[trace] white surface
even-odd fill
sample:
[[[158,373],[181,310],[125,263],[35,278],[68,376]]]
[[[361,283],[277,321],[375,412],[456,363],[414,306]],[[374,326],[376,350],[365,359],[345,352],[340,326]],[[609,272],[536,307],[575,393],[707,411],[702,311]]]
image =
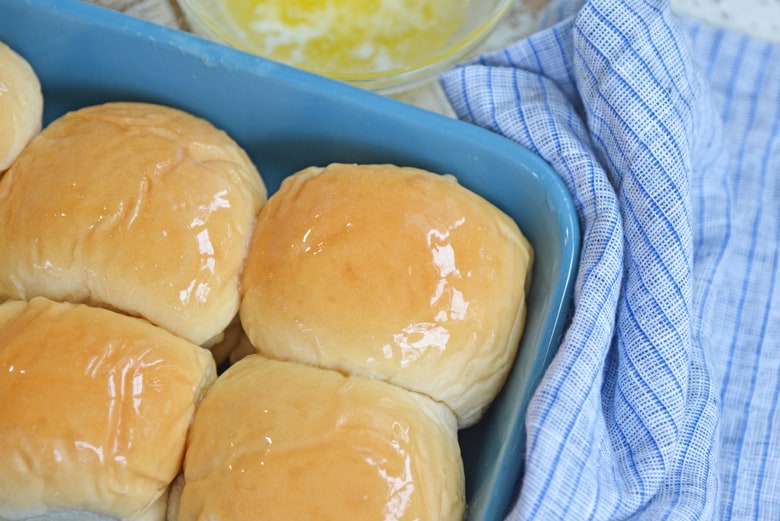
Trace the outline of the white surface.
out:
[[[780,0],[671,0],[672,10],[679,14],[699,19],[715,25],[741,31],[780,44]],[[482,44],[477,53],[498,49],[529,34],[535,26],[537,8],[545,4],[548,0],[517,0],[504,19],[497,27],[493,34]],[[176,0],[86,0],[107,7],[123,11],[128,14],[174,28],[187,29]],[[437,82],[432,82],[395,97],[409,103],[450,116],[454,115]]]
[[[776,43],[780,43],[780,0],[670,0],[673,11],[679,14],[699,19],[714,25],[743,32]]]

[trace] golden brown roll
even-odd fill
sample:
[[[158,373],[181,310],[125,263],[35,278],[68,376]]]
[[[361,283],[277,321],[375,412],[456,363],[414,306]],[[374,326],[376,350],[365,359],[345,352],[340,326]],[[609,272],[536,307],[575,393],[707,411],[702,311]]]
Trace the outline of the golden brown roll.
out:
[[[117,102],[83,108],[60,117],[35,137],[0,181],[0,298],[28,299],[40,295],[54,300],[90,303],[143,317],[195,343],[206,344],[223,332],[238,310],[239,295],[238,280],[254,220],[267,195],[264,184],[246,153],[229,136],[204,120],[172,108],[150,104]]]
[[[107,310],[78,304],[58,303],[39,297],[28,302],[10,301],[0,305],[0,454],[0,517],[15,520],[50,514],[90,519],[100,516],[128,520],[164,520],[168,487],[181,468],[187,431],[199,399],[216,377],[213,359],[209,352],[139,318],[130,317]]]
[[[26,145],[40,130],[42,125],[43,99],[39,79],[30,64],[20,55],[4,43],[0,41],[0,173],[7,169]]]
[[[178,521],[207,520],[211,521],[370,520],[417,520],[460,521],[464,513],[464,478],[454,414],[447,407],[428,398],[379,381],[342,375],[336,372],[268,359],[254,353],[238,361],[217,379],[199,407],[188,439],[180,504],[172,498],[171,510],[178,514]]]
[[[525,295],[534,252],[515,222],[493,205],[461,185],[454,178],[416,169],[385,165],[332,164],[326,168],[308,168],[286,179],[261,211],[250,246],[242,282],[241,321],[248,337],[259,352],[271,357],[382,379],[446,403],[456,414],[461,428],[475,423],[499,391],[514,359],[525,320]]]

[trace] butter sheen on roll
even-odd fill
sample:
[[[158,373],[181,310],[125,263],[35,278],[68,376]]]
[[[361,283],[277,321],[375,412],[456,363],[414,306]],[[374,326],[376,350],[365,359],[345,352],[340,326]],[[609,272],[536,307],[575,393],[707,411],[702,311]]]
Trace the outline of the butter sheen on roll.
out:
[[[171,498],[171,510],[178,521],[283,521],[302,520],[339,521],[348,519],[409,521],[418,520],[459,521],[464,516],[464,477],[454,415],[447,407],[424,396],[381,382],[250,354],[233,365],[211,386],[195,416],[185,456],[183,485]]]
[[[43,99],[39,78],[27,60],[6,44],[0,41],[0,173],[9,167],[29,141],[42,129]]]
[[[274,358],[380,379],[429,396],[448,405],[455,412],[460,428],[476,423],[502,387],[516,354],[525,321],[525,299],[534,250],[514,221],[491,203],[459,184],[455,178],[418,169],[386,165],[331,164],[325,168],[311,167],[287,177],[259,214],[242,277],[241,323],[258,353]]]
[[[52,122],[31,141],[0,181],[0,298],[27,299],[40,295],[57,301],[84,302],[143,317],[199,345],[213,343],[237,314],[239,299],[239,275],[256,215],[267,197],[264,183],[247,154],[231,137],[205,120],[177,109],[148,103],[114,102],[77,109]]]
[[[0,518],[15,520],[44,516],[49,519],[112,519],[158,521],[165,517],[168,488],[181,468],[187,432],[198,402],[217,376],[211,353],[139,318],[81,304],[59,303],[38,296],[30,301],[8,301],[0,305],[0,399]]]

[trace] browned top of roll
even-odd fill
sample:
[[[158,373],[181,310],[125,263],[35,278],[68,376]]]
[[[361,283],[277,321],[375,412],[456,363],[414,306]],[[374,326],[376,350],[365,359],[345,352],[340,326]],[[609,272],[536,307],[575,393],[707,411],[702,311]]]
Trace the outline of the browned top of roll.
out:
[[[144,317],[199,345],[207,342],[227,326],[238,310],[238,278],[254,220],[266,196],[265,186],[249,157],[229,136],[205,120],[176,109],[153,104],[116,102],[79,109],[57,119],[34,138],[0,181],[0,297],[23,299],[42,295],[59,301],[88,302]]]
[[[259,352],[273,357],[382,379],[445,402],[457,415],[461,426],[473,425],[498,392],[513,361],[524,324],[526,286],[534,252],[515,222],[491,203],[459,184],[454,178],[416,169],[385,165],[332,164],[326,168],[308,168],[286,179],[258,216],[243,277],[243,294],[240,317],[248,336]]]
[[[386,383],[296,364],[270,360],[255,354],[242,359],[227,370],[210,389],[197,412],[189,438],[184,468],[184,487],[172,508],[178,509],[178,521],[205,519],[216,521],[360,520],[417,520],[460,521],[464,513],[465,486],[454,415],[445,405]]]
[[[167,487],[179,471],[183,457],[186,434],[202,392],[217,378],[211,353],[143,320],[85,305],[58,303],[39,297],[28,302],[10,301],[0,305],[0,384],[0,462],[0,518],[17,519],[61,511],[84,511],[118,519],[161,520],[165,514]]]

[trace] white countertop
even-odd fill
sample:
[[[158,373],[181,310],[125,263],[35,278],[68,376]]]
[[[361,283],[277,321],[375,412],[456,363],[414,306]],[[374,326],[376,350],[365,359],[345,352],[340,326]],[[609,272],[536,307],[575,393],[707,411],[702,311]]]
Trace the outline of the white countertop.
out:
[[[745,32],[764,39],[780,43],[780,0],[672,0],[671,4],[674,11],[682,15],[693,17],[720,26]],[[500,24],[476,52],[480,53],[501,48],[529,34],[535,26],[537,12],[549,0],[517,0]],[[187,26],[176,0],[85,0],[166,26],[186,30]],[[427,84],[395,97],[410,103],[433,111],[452,116],[452,112],[446,99],[435,80]]]

